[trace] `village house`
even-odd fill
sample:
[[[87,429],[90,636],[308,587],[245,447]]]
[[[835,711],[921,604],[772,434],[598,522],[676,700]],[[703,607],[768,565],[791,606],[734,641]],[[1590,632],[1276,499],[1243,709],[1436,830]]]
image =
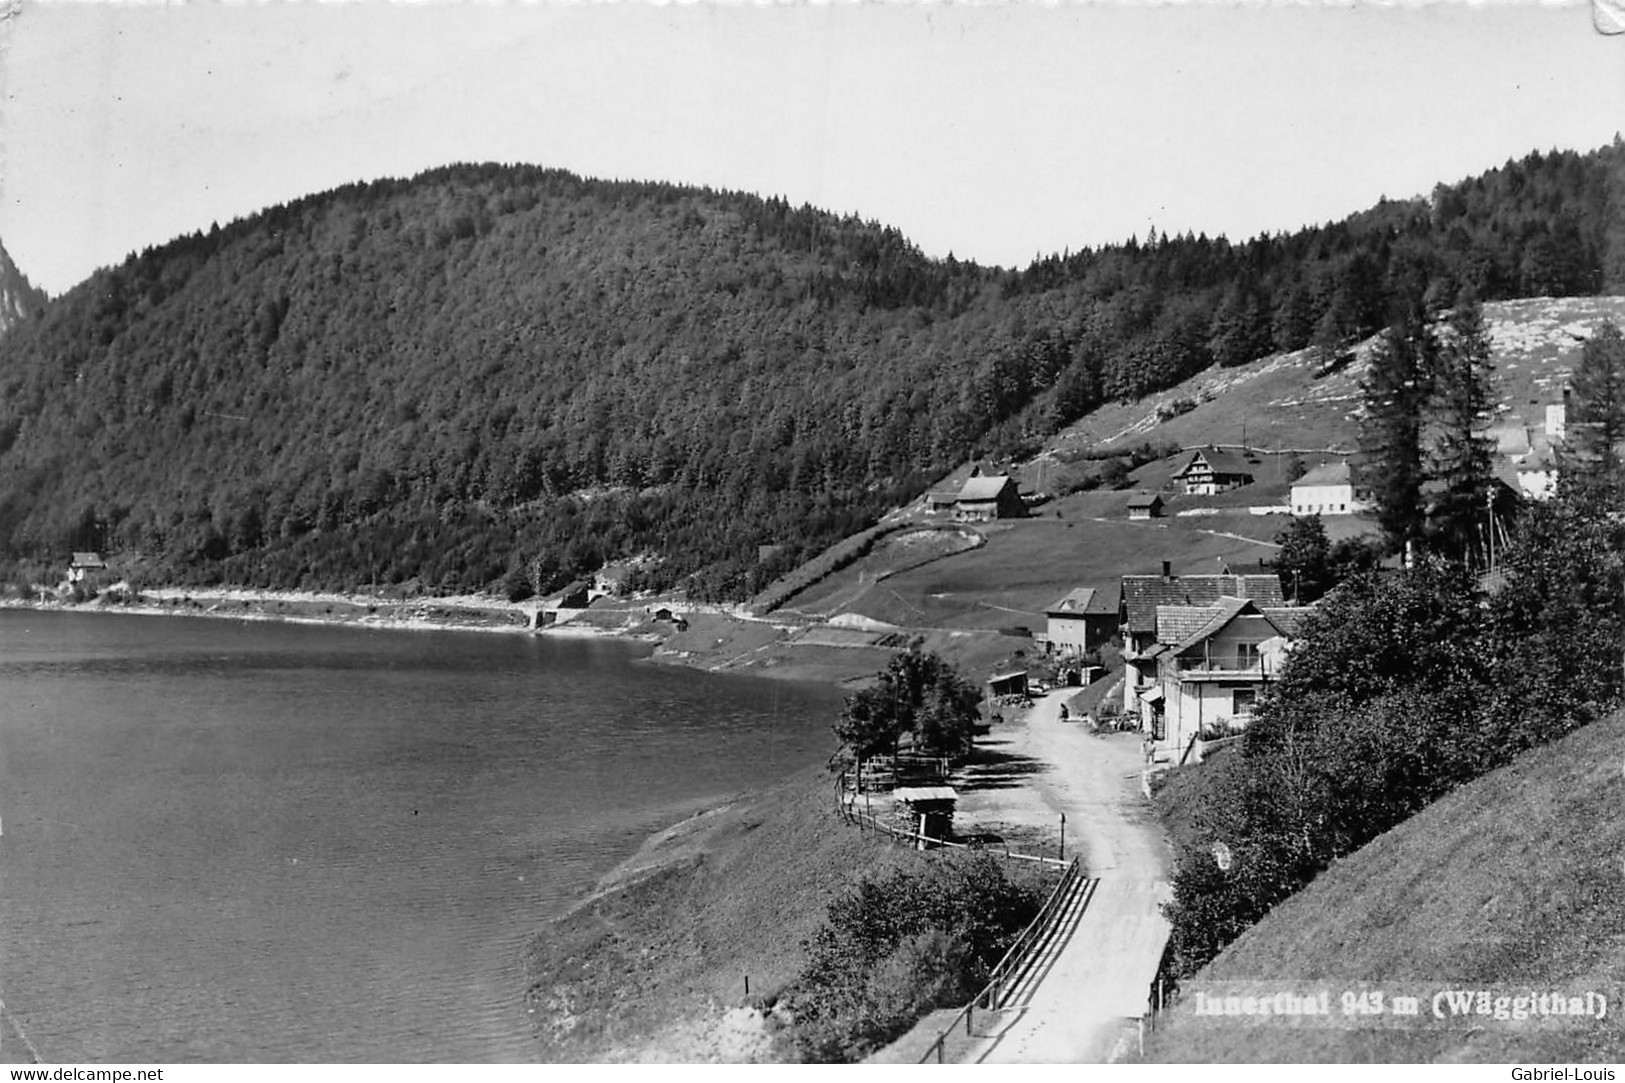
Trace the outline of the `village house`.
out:
[[[1493,426],[1486,435],[1494,442],[1495,472],[1497,478],[1511,490],[1528,499],[1547,500],[1556,493],[1558,474],[1558,453],[1565,439],[1570,391],[1565,387],[1562,402],[1545,406],[1543,424],[1538,426],[1511,420]]]
[[[1261,608],[1279,608],[1285,605],[1279,577],[1274,574],[1220,574],[1172,575],[1171,563],[1164,561],[1161,575],[1128,575],[1121,578],[1119,620],[1126,666],[1123,685],[1123,707],[1126,714],[1139,714],[1143,705],[1138,696],[1157,685],[1157,648],[1170,642],[1160,638],[1156,619],[1159,607],[1177,606],[1200,607],[1215,605],[1222,596],[1249,599]]]
[[[586,609],[592,599],[591,584],[584,580],[577,580],[566,587],[555,605],[559,609]]]
[[[69,583],[78,584],[106,570],[106,565],[98,552],[74,552],[68,569],[67,578]]]
[[[1240,453],[1208,447],[1191,450],[1171,478],[1183,485],[1183,491],[1188,495],[1215,495],[1253,482],[1253,467]]]
[[[1351,514],[1362,509],[1356,500],[1351,470],[1346,461],[1318,465],[1291,484],[1291,509],[1294,516]]]
[[[984,522],[997,519],[1022,517],[1026,511],[1016,480],[1007,475],[976,475],[969,478],[958,494],[954,517],[961,522]]]
[[[619,561],[603,565],[594,575],[590,593],[595,597],[602,596],[617,596],[626,593],[626,585],[635,569],[631,561]]]
[[[1148,763],[1154,766],[1200,762],[1203,742],[1236,735],[1250,722],[1255,705],[1267,686],[1277,679],[1303,616],[1312,610],[1308,607],[1262,606],[1247,598],[1221,596],[1208,606],[1169,605],[1156,607],[1157,643],[1145,655],[1153,665],[1151,682],[1136,697]]]
[[[1160,495],[1155,493],[1136,493],[1129,498],[1128,505],[1128,517],[1132,520],[1143,520],[1161,517],[1164,503]]]
[[[1117,633],[1119,620],[1119,587],[1108,588],[1077,588],[1046,608],[1047,625],[1045,641],[1047,650],[1052,653],[1083,655],[1097,650]]]

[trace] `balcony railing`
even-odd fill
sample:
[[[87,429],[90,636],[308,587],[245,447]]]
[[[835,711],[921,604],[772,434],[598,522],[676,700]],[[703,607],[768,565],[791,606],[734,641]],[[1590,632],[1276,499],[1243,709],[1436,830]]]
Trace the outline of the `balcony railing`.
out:
[[[1255,677],[1261,679],[1274,676],[1273,667],[1267,667],[1262,659],[1256,656],[1217,656],[1193,659],[1179,659],[1180,674],[1217,674]]]

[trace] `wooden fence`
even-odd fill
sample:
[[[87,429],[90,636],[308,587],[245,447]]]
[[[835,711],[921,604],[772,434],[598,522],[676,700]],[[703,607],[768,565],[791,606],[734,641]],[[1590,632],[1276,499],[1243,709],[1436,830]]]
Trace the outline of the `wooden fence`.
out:
[[[1076,858],[1070,863],[1064,859],[1019,853],[1006,847],[996,848],[977,843],[962,842],[933,837],[904,829],[887,823],[871,812],[860,809],[838,798],[840,812],[847,821],[862,830],[872,830],[886,834],[917,849],[947,848],[976,850],[1011,860],[1033,862],[1057,868],[1068,868],[1076,863]]]

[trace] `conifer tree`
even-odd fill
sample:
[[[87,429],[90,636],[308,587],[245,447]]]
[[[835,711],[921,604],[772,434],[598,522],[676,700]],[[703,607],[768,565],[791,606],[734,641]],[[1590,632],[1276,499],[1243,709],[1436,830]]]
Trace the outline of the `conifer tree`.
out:
[[[1571,377],[1572,414],[1566,419],[1566,445],[1560,466],[1561,485],[1571,490],[1589,493],[1617,505],[1625,501],[1625,465],[1620,448],[1625,439],[1625,336],[1614,322],[1605,320],[1586,342],[1579,364]]]
[[[1492,348],[1480,305],[1472,291],[1464,291],[1449,318],[1432,381],[1431,413],[1434,438],[1428,464],[1430,479],[1436,486],[1428,509],[1427,532],[1437,549],[1460,560],[1472,551],[1486,517],[1493,486],[1493,443],[1485,436],[1494,402]]]
[[[1429,378],[1436,365],[1438,342],[1419,305],[1412,305],[1381,335],[1373,351],[1361,388],[1365,414],[1361,424],[1360,441],[1378,520],[1393,552],[1423,538],[1424,517],[1421,502],[1424,462],[1423,414],[1429,397]]]

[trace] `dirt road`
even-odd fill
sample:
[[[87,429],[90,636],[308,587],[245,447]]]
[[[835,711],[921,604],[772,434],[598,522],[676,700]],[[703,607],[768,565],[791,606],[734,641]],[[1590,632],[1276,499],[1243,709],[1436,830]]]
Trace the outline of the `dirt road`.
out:
[[[1158,906],[1168,895],[1169,856],[1163,833],[1139,791],[1140,743],[1134,734],[1091,735],[1082,723],[1059,721],[1061,692],[1040,699],[1025,717],[996,727],[997,749],[1014,760],[1041,762],[1019,788],[991,793],[986,800],[1006,804],[996,811],[1011,820],[1027,817],[1053,825],[1064,812],[1066,837],[1084,846],[1089,876],[1100,879],[1095,893],[1056,960],[1029,1000],[969,1055],[972,1061],[1037,1063],[1102,1062],[1112,1059],[1132,1026],[1127,1021],[1142,1015],[1169,929]]]

